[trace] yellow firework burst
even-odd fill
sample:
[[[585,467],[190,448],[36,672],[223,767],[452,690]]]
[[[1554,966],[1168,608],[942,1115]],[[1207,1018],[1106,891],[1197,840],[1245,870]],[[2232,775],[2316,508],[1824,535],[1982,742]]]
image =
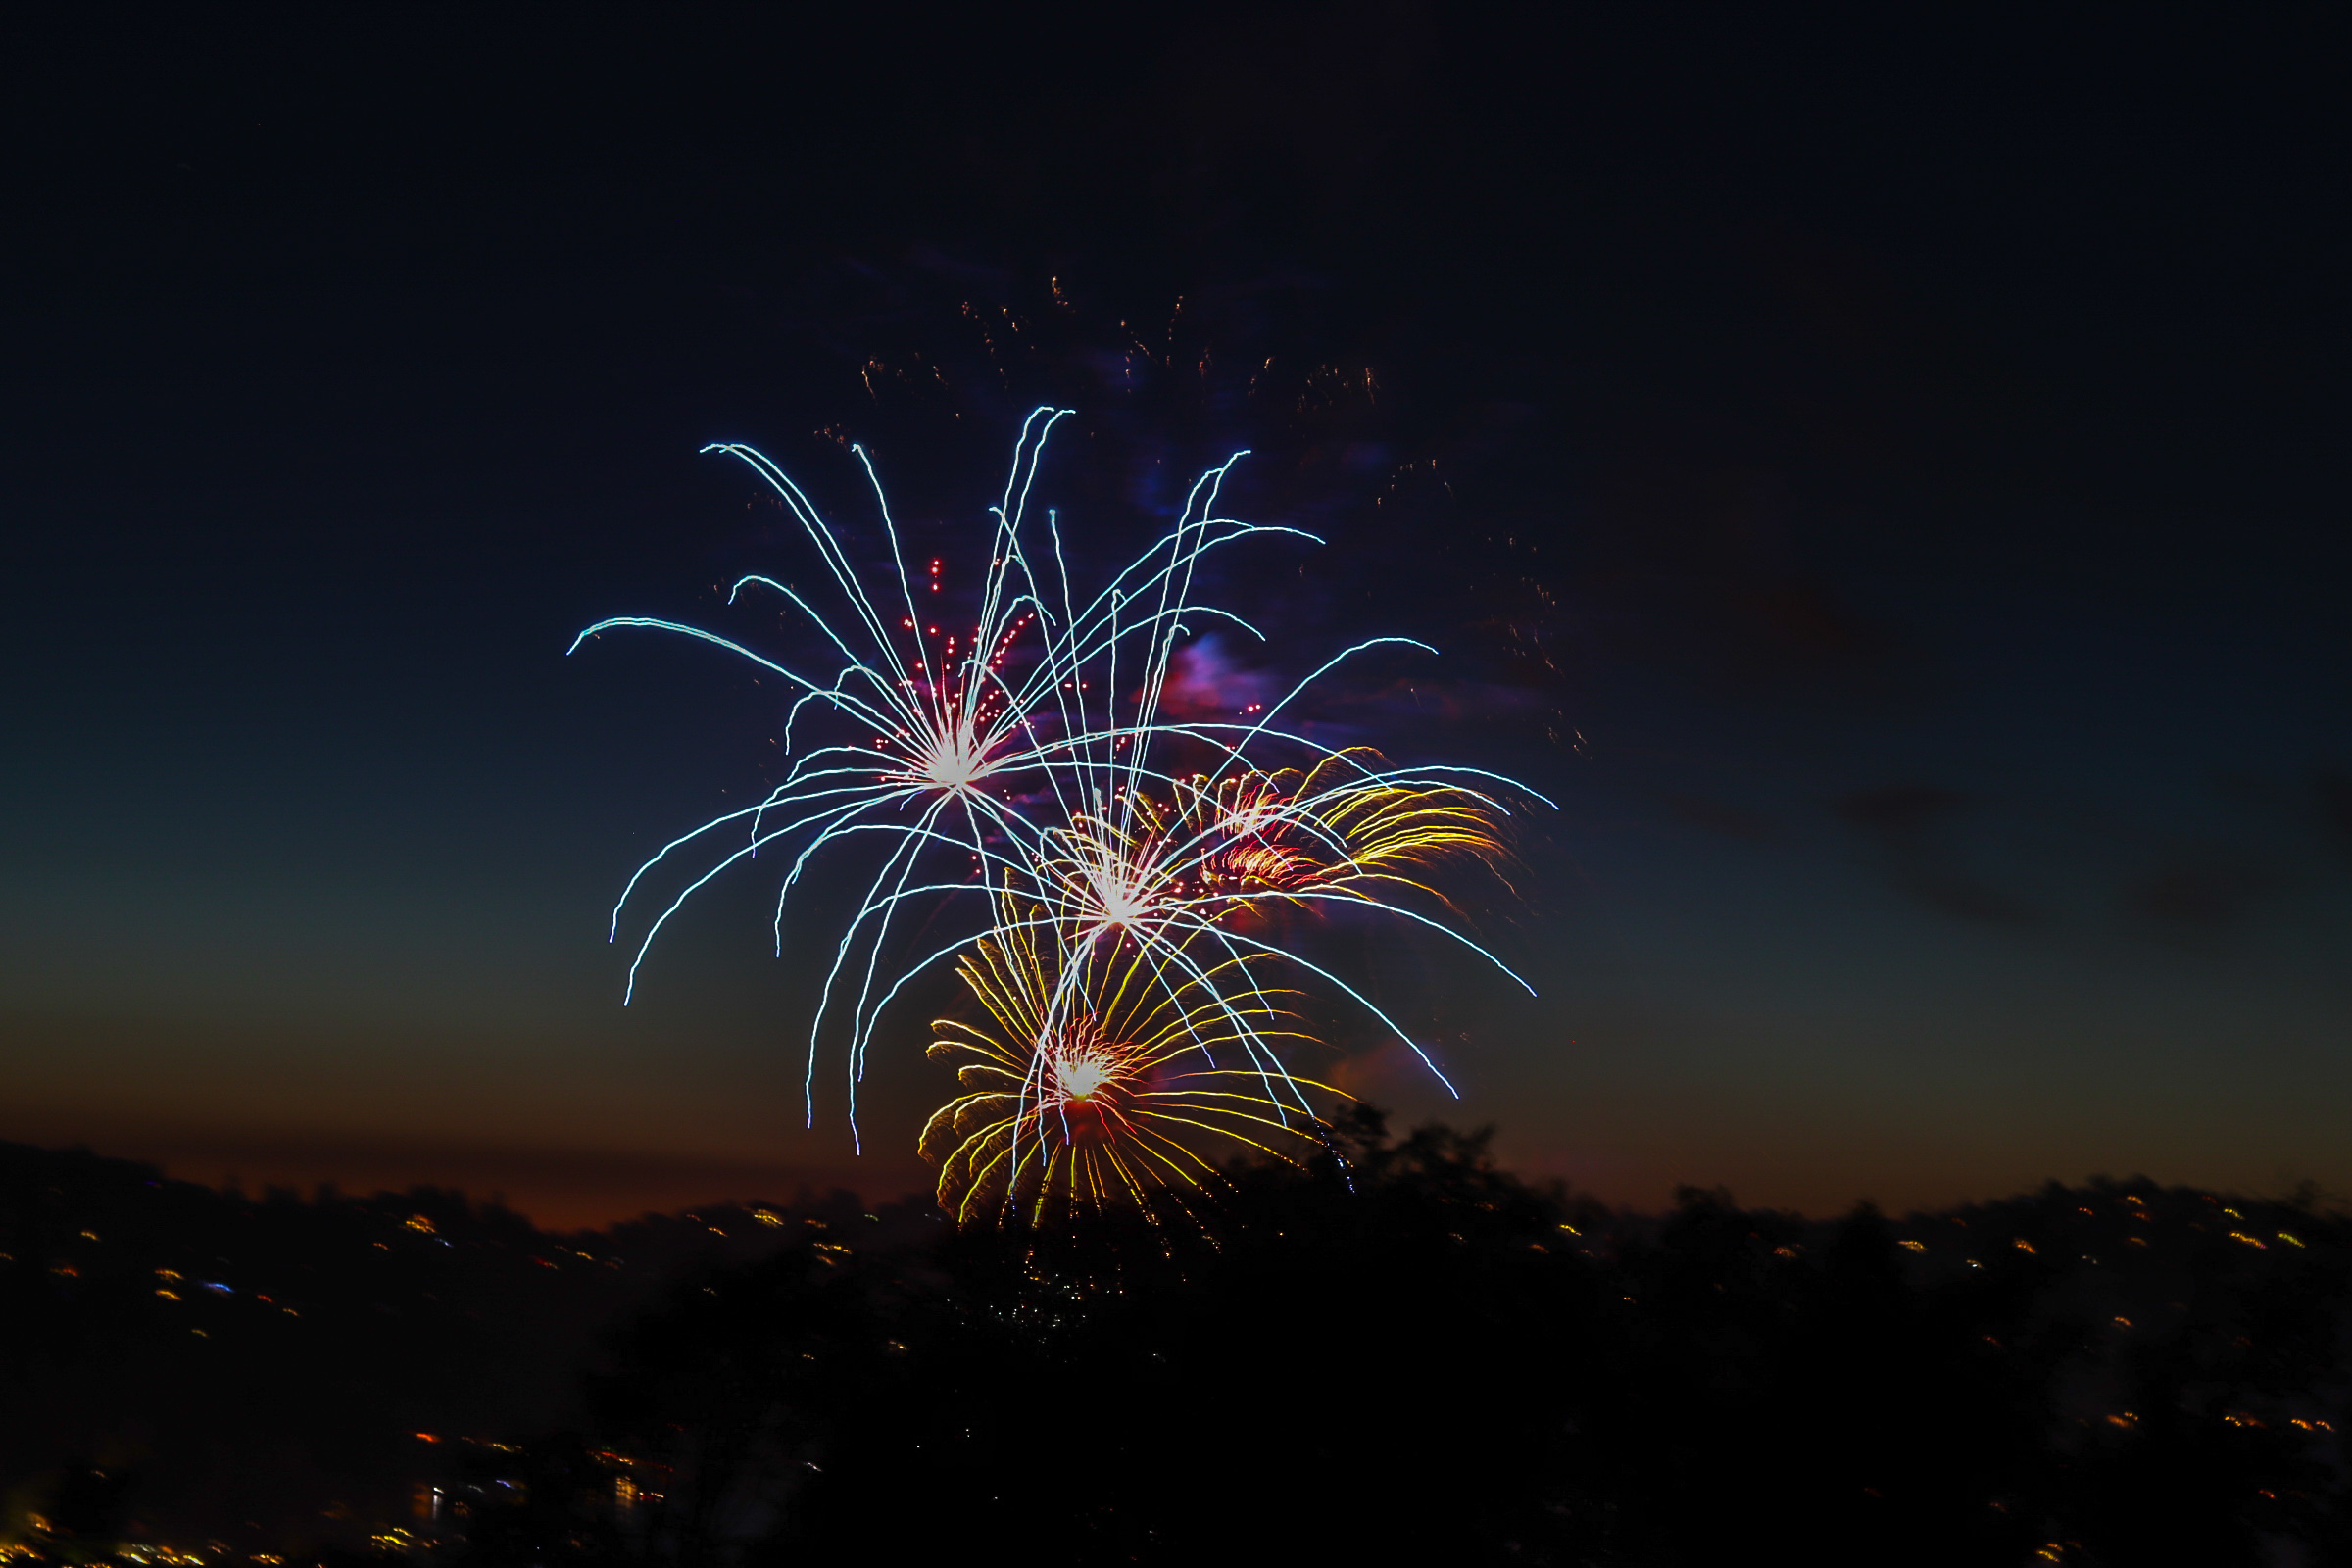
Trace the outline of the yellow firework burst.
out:
[[[1327,757],[1306,770],[1247,771],[1212,779],[1179,781],[1188,855],[1179,858],[1198,897],[1246,907],[1270,899],[1300,903],[1332,896],[1378,904],[1386,892],[1408,889],[1446,903],[1421,876],[1441,860],[1467,856],[1499,870],[1509,857],[1499,829],[1502,812],[1494,798],[1472,788],[1389,772],[1378,753],[1360,747]]]
[[[1132,1202],[1150,1210],[1157,1194],[1189,1195],[1216,1180],[1218,1145],[1237,1146],[1292,1160],[1308,1149],[1319,1124],[1305,1092],[1327,1089],[1285,1070],[1274,1051],[1306,1039],[1273,993],[1258,986],[1245,957],[1178,968],[1144,945],[1116,938],[1064,943],[1037,906],[1016,908],[959,960],[958,972],[987,1014],[985,1022],[937,1021],[932,1056],[959,1058],[962,1094],[930,1117],[919,1147],[940,1168],[939,1200],[961,1221],[1001,1214],[1040,1224],[1083,1210]]]
[[[1056,920],[1081,941],[1121,934],[1153,946],[1164,940],[1182,944],[1279,901],[1305,907],[1332,899],[1379,906],[1399,893],[1421,893],[1442,906],[1449,903],[1424,876],[1441,861],[1468,856],[1499,872],[1508,860],[1498,802],[1479,790],[1385,770],[1378,753],[1362,748],[1328,756],[1310,768],[1166,779],[1173,804],[1137,789],[1101,810],[1073,813],[1066,825],[1045,830],[1034,876]]]

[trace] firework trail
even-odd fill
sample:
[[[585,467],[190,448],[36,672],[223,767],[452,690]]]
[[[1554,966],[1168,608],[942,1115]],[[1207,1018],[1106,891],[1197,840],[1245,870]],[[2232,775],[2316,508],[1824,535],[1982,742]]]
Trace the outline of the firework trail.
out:
[[[1501,776],[1462,767],[1391,768],[1370,749],[1334,750],[1277,722],[1312,684],[1353,655],[1409,640],[1376,638],[1344,651],[1247,723],[1170,717],[1165,705],[1176,652],[1199,625],[1255,626],[1193,594],[1206,553],[1252,535],[1314,536],[1217,515],[1218,492],[1241,453],[1198,478],[1173,527],[1089,598],[1073,589],[1058,514],[1048,509],[1040,542],[1029,502],[1051,431],[1070,411],[1040,407],[1024,422],[989,533],[977,612],[966,632],[923,613],[879,476],[863,448],[853,447],[871,487],[891,569],[869,585],[835,531],[792,478],[751,447],[720,444],[771,486],[813,544],[838,603],[831,618],[791,585],[755,574],[734,586],[777,594],[811,623],[841,662],[821,681],[703,628],[646,617],[615,617],[586,628],[571,647],[615,627],[650,627],[707,641],[784,678],[795,690],[783,736],[791,771],[765,798],[680,834],[637,869],[613,908],[611,940],[649,876],[675,855],[698,853],[710,863],[645,921],[629,969],[628,997],[655,937],[692,895],[734,864],[776,846],[789,856],[773,925],[780,954],[786,899],[820,851],[858,835],[879,835],[883,858],[838,940],[809,1025],[805,1098],[812,1120],[814,1075],[828,1020],[843,1013],[852,1128],[870,1041],[890,1003],[919,974],[949,956],[1003,1035],[958,1037],[985,1059],[967,1072],[1015,1074],[941,1112],[923,1141],[970,1190],[1042,1214],[1036,1203],[1089,1203],[1176,1180],[1175,1125],[1268,1147],[1242,1125],[1261,1115],[1285,1137],[1319,1124],[1304,1081],[1285,1064],[1301,1036],[1258,977],[1274,967],[1315,977],[1352,1001],[1445,1079],[1417,1042],[1358,990],[1288,943],[1267,916],[1271,909],[1373,908],[1442,933],[1511,972],[1449,920],[1453,909],[1425,878],[1444,861],[1467,857],[1500,869],[1505,795],[1543,798]],[[980,895],[955,938],[907,961],[892,942],[894,923]],[[1268,771],[1256,759],[1277,750],[1304,763]],[[1169,1067],[1173,1040],[1194,1056],[1181,1075]],[[799,749],[803,720],[825,726],[816,744]],[[1173,772],[1180,753],[1210,764]],[[1064,1134],[1045,1136],[1050,1105]]]

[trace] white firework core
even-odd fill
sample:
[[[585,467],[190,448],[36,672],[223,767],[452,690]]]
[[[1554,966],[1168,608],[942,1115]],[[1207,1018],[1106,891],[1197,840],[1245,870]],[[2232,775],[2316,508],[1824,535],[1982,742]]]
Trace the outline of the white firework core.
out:
[[[1081,1051],[1058,1057],[1054,1080],[1062,1098],[1071,1102],[1085,1102],[1111,1076],[1109,1064],[1088,1052]]]

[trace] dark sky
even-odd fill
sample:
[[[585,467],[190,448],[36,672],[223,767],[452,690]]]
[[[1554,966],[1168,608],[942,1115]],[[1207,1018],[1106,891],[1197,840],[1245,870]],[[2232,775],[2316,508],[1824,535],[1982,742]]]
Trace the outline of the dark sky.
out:
[[[1454,1104],[1368,1047],[1341,1079],[1403,1112],[1499,1124],[1506,1159],[1644,1205],[1685,1180],[1807,1209],[1933,1203],[2101,1171],[2253,1189],[2352,1186],[2352,559],[2346,528],[2347,31],[2340,10],[1525,9],[1354,6],[1030,11],[361,7],[19,12],[0,59],[0,1138],[91,1145],[210,1181],[457,1182],[560,1221],[842,1179],[877,1193],[919,1183],[912,1130],[946,1088],[913,1011],[878,1051],[859,1163],[831,1105],[800,1127],[806,969],[765,955],[762,879],[718,888],[666,941],[628,1010],[604,913],[638,858],[764,779],[776,699],[717,656],[645,639],[562,657],[574,630],[609,613],[724,618],[713,583],[800,559],[748,476],[696,449],[746,439],[855,514],[844,437],[868,441],[918,528],[976,524],[1027,407],[1077,407],[1061,502],[1110,563],[1166,519],[1166,480],[1251,446],[1233,510],[1327,537],[1213,585],[1270,618],[1269,680],[1361,635],[1412,632],[1445,656],[1341,699],[1395,751],[1510,768],[1562,803],[1527,839],[1520,894],[1473,911],[1540,1002],[1416,949],[1370,956],[1465,1091]]]

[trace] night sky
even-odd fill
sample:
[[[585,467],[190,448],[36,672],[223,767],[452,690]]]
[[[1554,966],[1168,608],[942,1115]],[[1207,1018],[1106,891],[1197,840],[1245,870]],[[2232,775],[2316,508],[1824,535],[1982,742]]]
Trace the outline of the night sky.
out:
[[[1367,666],[1322,717],[1392,750],[1507,769],[1560,802],[1524,824],[1515,896],[1489,889],[1469,912],[1541,1000],[1414,943],[1367,946],[1368,969],[1463,1088],[1458,1103],[1365,1039],[1339,1081],[1404,1115],[1496,1124],[1505,1162],[1642,1206],[1686,1181],[1806,1211],[1927,1205],[2103,1172],[2258,1191],[2352,1188],[2352,558],[2347,532],[2345,21],[2327,9],[1930,13],[1351,6],[1037,11],[353,8],[19,13],[0,58],[0,1139],[90,1146],[213,1183],[458,1184],[561,1223],[840,1181],[880,1196],[926,1184],[912,1133],[947,1087],[915,1005],[878,1047],[855,1160],[832,1089],[801,1126],[808,962],[767,953],[765,870],[718,886],[663,941],[630,1008],[605,913],[641,857],[771,778],[779,699],[718,654],[643,636],[564,652],[589,621],[633,612],[730,624],[717,584],[808,562],[750,475],[698,447],[751,441],[862,527],[848,438],[868,443],[916,532],[980,528],[1023,413],[1047,400],[1078,409],[1054,498],[1108,566],[1164,527],[1190,474],[1247,446],[1230,510],[1321,532],[1324,548],[1271,547],[1209,584],[1278,634],[1200,656],[1238,688],[1297,675],[1356,637],[1414,634],[1443,657]]]

